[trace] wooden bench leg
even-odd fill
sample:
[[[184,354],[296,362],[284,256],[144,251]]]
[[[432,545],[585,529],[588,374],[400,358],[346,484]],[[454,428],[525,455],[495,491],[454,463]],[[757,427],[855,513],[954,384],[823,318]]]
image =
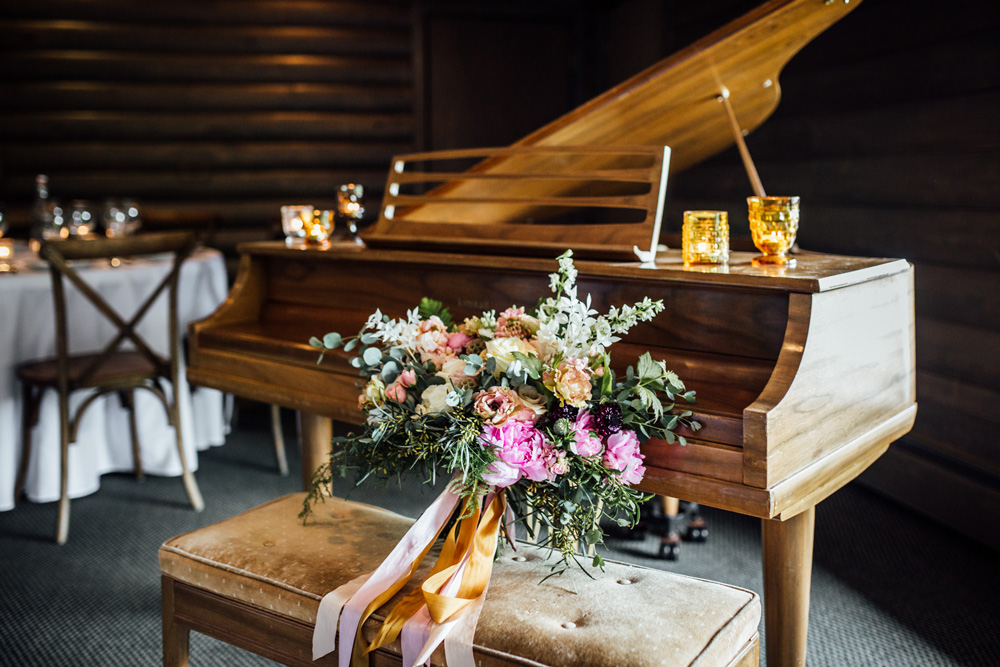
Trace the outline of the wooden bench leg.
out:
[[[174,581],[168,577],[161,576],[161,603],[163,650],[163,667],[189,667],[189,644],[190,630],[186,627],[175,622],[174,611]]]
[[[815,506],[785,521],[763,520],[764,597],[767,663],[769,667],[797,667],[805,665],[815,517]]]

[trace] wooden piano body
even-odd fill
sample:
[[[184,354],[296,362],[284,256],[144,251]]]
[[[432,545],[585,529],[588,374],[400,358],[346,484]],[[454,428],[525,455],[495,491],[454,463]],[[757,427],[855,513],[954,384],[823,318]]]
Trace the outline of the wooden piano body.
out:
[[[652,442],[647,448],[645,489],[767,519],[794,516],[852,479],[911,427],[915,414],[912,269],[906,261],[802,254],[795,269],[751,266],[752,253],[734,253],[726,274],[703,267],[684,268],[677,252],[667,252],[652,269],[634,263],[578,261],[580,294],[591,294],[597,311],[649,297],[663,300],[666,308],[653,322],[639,325],[613,349],[615,361],[625,366],[646,350],[665,360],[698,395],[694,411],[705,428],[690,436],[687,447]],[[353,335],[376,307],[393,316],[402,316],[425,296],[446,302],[458,318],[515,304],[529,305],[548,294],[548,274],[556,269],[554,259],[363,249],[348,243],[327,249],[289,248],[278,242],[243,245],[239,277],[228,301],[213,317],[193,325],[189,379],[199,384],[349,423],[359,422],[357,373],[341,350],[330,353],[321,365],[307,338],[334,330]]]
[[[752,266],[752,253],[733,253],[727,269],[683,267],[678,250],[660,254],[652,266],[629,261],[578,260],[580,294],[591,293],[597,311],[649,297],[663,300],[667,309],[651,323],[640,325],[611,351],[623,366],[648,349],[697,391],[696,416],[705,426],[684,446],[647,442],[644,489],[762,518],[768,664],[804,664],[815,505],[859,474],[912,426],[916,411],[912,266],[902,260],[799,254],[794,268]],[[191,382],[301,411],[303,431],[303,474],[309,476],[329,450],[332,420],[359,422],[357,375],[342,353],[329,355],[321,365],[307,339],[333,331],[353,335],[375,307],[398,317],[426,296],[446,302],[458,318],[515,304],[530,305],[548,293],[548,274],[555,270],[554,252],[532,257],[456,246],[449,250],[437,238],[426,244],[367,247],[337,242],[329,248],[290,248],[279,242],[242,245],[238,279],[227,301],[213,316],[192,325],[188,377]],[[777,74],[793,53],[854,6],[820,0],[775,0],[524,139],[522,145],[670,145],[672,172],[732,144],[729,121],[716,98],[721,87],[730,91],[733,107],[743,127],[754,128],[772,111],[778,100]],[[503,196],[484,183],[459,185]],[[586,243],[569,233],[565,244]]]

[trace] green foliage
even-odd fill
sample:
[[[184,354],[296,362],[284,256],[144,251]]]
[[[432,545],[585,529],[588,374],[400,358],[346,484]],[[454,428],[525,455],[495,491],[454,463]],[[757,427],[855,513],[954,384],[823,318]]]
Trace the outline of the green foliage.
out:
[[[447,328],[453,323],[453,317],[448,308],[440,301],[426,297],[422,297],[418,311],[422,319],[425,320],[433,316],[438,316]]]

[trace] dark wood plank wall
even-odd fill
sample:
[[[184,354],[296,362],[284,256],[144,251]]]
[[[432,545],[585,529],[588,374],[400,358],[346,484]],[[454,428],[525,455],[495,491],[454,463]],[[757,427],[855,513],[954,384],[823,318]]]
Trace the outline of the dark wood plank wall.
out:
[[[271,237],[279,223],[279,206],[284,203],[333,204],[338,184],[357,180],[377,197],[384,186],[384,172],[392,154],[413,149],[420,120],[412,55],[412,4],[406,1],[326,0],[104,0],[97,2],[66,0],[0,1],[0,32],[3,36],[0,75],[0,187],[17,234],[26,235],[35,174],[48,173],[53,196],[66,200],[130,196],[138,199],[148,227],[213,224],[213,243],[229,250],[240,240]]]
[[[338,182],[358,179],[379,195],[390,155],[415,146],[442,148],[510,142],[749,9],[755,0],[509,3],[306,0],[34,1],[0,0],[0,27],[5,35],[0,85],[0,189],[18,233],[25,233],[34,174],[49,172],[53,193],[66,199],[138,196],[149,218],[167,226],[175,219],[216,220],[219,245],[274,233],[280,204],[294,201],[328,203]],[[1000,91],[1000,17],[995,3],[966,0],[868,0],[794,58],[781,77],[783,100],[776,114],[747,140],[768,191],[803,196],[802,248],[818,251],[907,258],[915,264],[919,412],[916,426],[861,481],[996,547],[1000,547],[1000,193],[996,112]],[[729,209],[735,242],[746,244],[745,199],[750,189],[734,149],[686,172],[671,175],[665,229],[676,233],[685,208]]]
[[[1000,548],[1000,217],[1000,4],[968,0],[868,0],[804,49],[781,75],[782,101],[775,115],[746,139],[768,193],[802,195],[801,248],[811,250],[856,255],[904,257],[915,264],[918,415],[914,430],[892,448],[860,481],[995,547]],[[710,207],[730,210],[733,234],[749,235],[743,199],[750,189],[736,152],[731,150],[672,179],[668,220],[676,232],[682,209]]]

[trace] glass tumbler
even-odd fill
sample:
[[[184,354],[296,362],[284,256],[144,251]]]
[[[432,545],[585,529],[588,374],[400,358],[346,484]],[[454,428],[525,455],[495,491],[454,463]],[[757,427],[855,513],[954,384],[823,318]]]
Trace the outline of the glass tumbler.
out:
[[[684,211],[683,216],[682,241],[682,255],[685,266],[705,264],[712,265],[727,264],[729,259],[729,235],[728,212],[704,210],[702,211]]]
[[[748,215],[753,244],[763,254],[753,259],[754,266],[769,265],[794,266],[795,260],[788,257],[787,253],[794,243],[799,225],[799,196],[773,196],[757,197],[748,197]]]

